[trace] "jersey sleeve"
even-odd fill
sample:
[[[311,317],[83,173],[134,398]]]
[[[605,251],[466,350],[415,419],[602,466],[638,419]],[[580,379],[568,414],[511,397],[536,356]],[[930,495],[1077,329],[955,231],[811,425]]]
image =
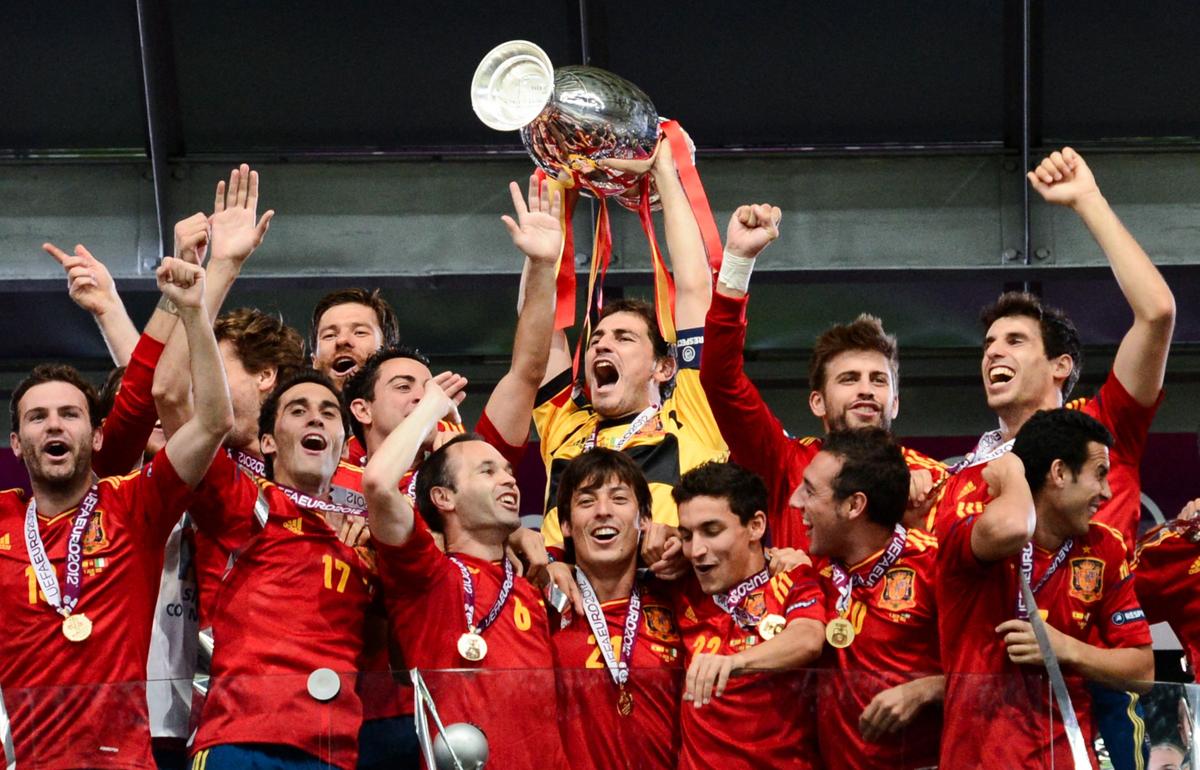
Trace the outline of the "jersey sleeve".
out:
[[[1135,591],[1135,583],[1122,536],[1119,532],[1105,527],[1105,587],[1101,603],[1097,628],[1099,635],[1105,646],[1112,648],[1144,646],[1152,644],[1149,626]]]
[[[217,453],[207,473],[199,486],[189,511],[192,520],[196,527],[228,553],[233,553],[241,549],[254,533],[259,529],[255,515],[255,506],[258,501],[260,489],[257,483],[241,469],[225,450],[221,449]]]
[[[535,398],[533,417],[534,425],[543,446],[543,456],[550,450],[545,448],[547,444],[557,444],[555,435],[559,424],[566,415],[575,409],[571,398],[573,386],[571,369],[566,369],[539,388]]]
[[[789,441],[781,423],[770,410],[744,371],[744,354],[747,298],[735,299],[714,293],[704,329],[704,347],[701,357],[699,375],[715,424],[729,446],[732,461],[760,475],[771,489],[776,479],[785,478],[790,455],[788,447]]]
[[[168,458],[166,452],[159,451],[152,461],[137,472],[123,477],[112,477],[104,479],[100,483],[111,485],[115,492],[124,499],[124,507],[131,529],[140,533],[142,542],[148,547],[162,549],[170,533],[194,498],[195,493],[178,475]]]
[[[948,525],[944,534],[937,536],[939,557],[936,568],[944,574],[938,577],[977,577],[986,572],[990,564],[981,560],[976,555],[971,544],[973,530],[979,519],[979,515],[969,515],[962,518],[957,518]]]
[[[805,564],[773,577],[769,584],[770,589],[775,592],[777,598],[782,598],[781,605],[785,619],[788,624],[799,619],[813,619],[823,623],[825,618],[824,597],[816,572],[812,565]]]
[[[669,410],[677,410],[676,419],[688,425],[708,446],[724,448],[726,443],[718,426],[701,381],[700,368],[704,343],[704,328],[680,330],[676,351],[677,371],[669,405],[664,411],[664,417],[670,417]]]
[[[390,604],[396,601],[409,602],[419,597],[425,597],[452,586],[459,574],[446,557],[438,548],[429,529],[424,526],[415,526],[407,542],[397,547],[374,541],[377,555],[377,566],[382,582],[385,600]]]
[[[1174,619],[1180,607],[1186,606],[1189,597],[1184,595],[1196,590],[1188,578],[1188,572],[1194,557],[1189,558],[1187,541],[1174,529],[1164,525],[1149,531],[1138,546],[1133,567],[1135,590],[1138,600],[1150,623],[1169,622]],[[1200,549],[1195,554],[1200,556]]]
[[[489,417],[485,408],[476,425],[475,432],[482,436],[486,442],[498,450],[515,470],[519,465],[526,451],[527,443],[523,443],[519,446],[514,446],[510,444],[501,436]]]
[[[157,413],[152,395],[153,373],[166,345],[143,333],[139,339],[121,381],[112,407],[103,424],[103,439],[101,450],[93,455],[93,468],[99,477],[127,474],[134,468],[141,457],[157,419]]]
[[[1120,462],[1136,467],[1140,465],[1151,424],[1163,397],[1161,390],[1154,405],[1146,407],[1136,401],[1119,381],[1114,372],[1110,371],[1107,378],[1094,398],[1071,404],[1104,424],[1113,435],[1114,445],[1112,450],[1113,462]]]

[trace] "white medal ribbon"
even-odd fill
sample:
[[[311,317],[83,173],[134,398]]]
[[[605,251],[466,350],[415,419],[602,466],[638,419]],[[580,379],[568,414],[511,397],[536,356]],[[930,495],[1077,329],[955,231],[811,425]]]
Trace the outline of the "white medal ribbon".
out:
[[[1035,585],[1030,589],[1031,595],[1036,596],[1063,563],[1073,546],[1073,539],[1068,538],[1060,547],[1048,568]],[[1028,586],[1032,578],[1033,566],[1033,543],[1026,543],[1021,553],[1020,577],[1022,586]],[[1030,620],[1031,614],[1026,604],[1024,590],[1018,593],[1016,609],[1017,617],[1022,620]]]
[[[641,620],[641,599],[639,589],[635,581],[629,600],[628,610],[625,618],[619,661],[615,655],[607,622],[602,606],[589,580],[580,568],[576,566],[576,578],[580,591],[587,620],[610,675],[619,687],[627,683],[630,675],[629,668],[632,661],[632,652]]]
[[[892,537],[887,547],[864,578],[859,572],[852,575],[837,561],[831,561],[831,578],[838,592],[835,611],[843,617],[848,614],[853,588],[860,586],[870,588],[874,587],[887,571],[898,560],[906,542],[907,530],[900,524],[896,524]]]
[[[648,421],[658,414],[661,407],[652,403],[636,416],[622,435],[609,446],[612,450],[619,451],[646,425]],[[586,452],[596,447],[601,426],[597,425],[590,436],[585,440],[583,450]]]
[[[25,540],[28,553],[38,584],[49,605],[65,617],[69,617],[77,604],[81,592],[82,574],[82,540],[98,501],[98,485],[93,485],[85,496],[73,521],[68,543],[64,578],[68,586],[67,594],[62,593],[55,570],[40,536],[35,499],[31,499],[27,507],[25,522]]]

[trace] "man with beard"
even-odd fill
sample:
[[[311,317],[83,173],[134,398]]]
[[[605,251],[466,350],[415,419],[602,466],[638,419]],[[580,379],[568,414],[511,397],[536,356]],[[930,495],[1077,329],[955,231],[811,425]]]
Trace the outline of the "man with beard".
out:
[[[1069,147],[1046,157],[1028,176],[1030,183],[1048,203],[1069,207],[1079,216],[1103,251],[1134,318],[1119,345],[1108,375],[1094,397],[1077,399],[1065,405],[1098,419],[1112,435],[1110,484],[1113,496],[1097,513],[1097,520],[1119,530],[1130,553],[1134,550],[1141,513],[1140,466],[1150,427],[1159,404],[1175,317],[1175,302],[1169,286],[1105,200],[1083,158]],[[982,511],[990,496],[981,475],[986,463],[1010,450],[1014,436],[1034,412],[1062,407],[1078,380],[1082,366],[1082,349],[1077,329],[1063,311],[1047,306],[1031,293],[1008,292],[980,314],[986,332],[980,369],[987,401],[1000,426],[982,436],[976,446],[956,467],[930,515],[939,538],[957,522]],[[1102,731],[1116,770],[1134,770],[1145,761],[1136,697],[1092,686]]]
[[[629,770],[674,770],[678,761],[679,734],[678,730],[682,644],[673,615],[670,586],[637,575],[639,545],[643,529],[651,522],[652,495],[639,467],[626,453],[596,447],[568,463],[560,481],[558,504],[566,544],[576,566],[575,578],[582,596],[583,612],[567,616],[561,624],[552,616],[551,631],[558,682],[558,722],[565,750],[576,768],[625,768]]]
[[[447,688],[432,684],[443,724],[470,720],[487,734],[490,763],[511,770],[566,766],[557,729],[546,729],[546,715],[555,713],[552,655],[546,613],[538,590],[515,572],[504,551],[509,537],[519,526],[519,493],[511,465],[498,450],[473,433],[455,437],[426,458],[418,475],[416,495],[421,513],[420,520],[399,482],[452,402],[434,382],[427,383],[420,403],[372,456],[364,473],[364,487],[392,633],[408,666],[424,670],[463,669],[492,675],[455,677]],[[445,553],[436,546],[430,530],[444,534]]]
[[[803,510],[825,600],[828,645],[823,662],[819,700],[818,736],[822,760],[828,770],[913,770],[937,765],[941,728],[940,702],[945,688],[940,664],[934,590],[937,543],[931,535],[902,525],[911,476],[901,450],[882,427],[829,432],[820,451],[806,467],[797,500]]]
[[[804,549],[808,548],[801,512],[789,499],[802,481],[805,468],[822,448],[820,437],[790,438],[745,373],[743,350],[745,345],[749,277],[759,253],[779,235],[780,209],[766,204],[740,206],[731,217],[726,237],[726,252],[705,325],[706,351],[699,372],[714,415],[730,447],[731,459],[763,477],[769,491],[768,512],[771,543],[776,546]],[[874,316],[861,315],[851,323],[832,326],[817,338],[809,364],[809,407],[821,421],[824,431],[864,427],[881,427],[888,431],[899,410],[897,342]],[[910,509],[905,524],[920,526],[928,505],[928,493],[945,475],[941,464],[914,450],[903,449],[910,472]]]
[[[1108,479],[1112,436],[1098,421],[1076,410],[1058,409],[1036,413],[1024,422],[1011,451],[988,464],[982,478],[992,488],[992,499],[981,512],[956,519],[939,543],[937,594],[942,664],[947,676],[941,767],[1073,767],[1067,733],[1048,698],[1046,663],[1028,618],[1040,611],[1054,652],[1065,675],[1085,746],[1092,746],[1092,698],[1083,682],[1098,682],[1127,691],[1152,681],[1154,673],[1149,628],[1137,599],[1121,532],[1093,518],[1111,496]],[[1028,585],[1038,608],[1026,605],[1022,586]]]
[[[674,352],[660,333],[652,307],[641,300],[622,299],[607,303],[590,335],[583,358],[587,394],[574,392],[571,354],[563,331],[555,331],[546,377],[533,412],[548,477],[547,510],[542,529],[546,547],[561,548],[562,538],[556,508],[558,478],[569,461],[590,448],[603,447],[628,452],[644,470],[654,498],[653,515],[655,523],[674,527],[678,517],[669,492],[675,480],[687,470],[709,460],[725,458],[726,448],[699,383],[697,370],[703,345],[702,323],[711,298],[711,273],[700,232],[678,177],[669,143],[662,141],[650,169],[661,198],[667,243],[676,287],[674,320],[679,336]],[[661,552],[662,532],[657,529],[652,538]],[[569,583],[569,573],[555,579]],[[679,554],[675,543],[670,555]]]
[[[320,759],[344,770],[355,768],[362,706],[354,685],[364,650],[364,624],[377,584],[370,553],[362,548],[364,516],[360,509],[332,502],[332,488],[348,429],[348,417],[333,382],[318,372],[304,370],[279,383],[262,406],[258,433],[269,481],[245,474],[227,454],[220,454],[190,510],[202,532],[254,519],[256,506],[265,512],[265,526],[241,551],[221,583],[212,614],[215,649],[209,690],[194,743],[194,767],[219,768],[301,767]],[[296,586],[314,586],[298,593]]]
[[[7,491],[0,500],[0,536],[9,546],[0,550],[0,574],[9,587],[0,603],[7,631],[0,638],[0,681],[14,740],[8,762],[43,767],[153,767],[144,684],[151,623],[168,533],[180,518],[233,420],[215,338],[204,305],[205,276],[202,268],[168,256],[157,270],[159,287],[178,313],[188,342],[196,402],[195,414],[140,473],[96,481],[91,469],[92,455],[102,444],[94,390],[70,366],[40,366],[15,390],[12,403],[12,450],[26,463],[34,493],[27,505],[19,491]]]
[[[709,462],[686,473],[672,491],[678,506],[683,552],[693,571],[676,591],[675,612],[685,651],[687,670],[681,716],[680,770],[706,769],[743,770],[760,767],[819,768],[815,741],[814,682],[805,672],[788,671],[810,666],[819,658],[824,644],[824,610],[815,572],[808,562],[770,576],[762,542],[766,529],[767,490],[759,477],[735,465]]]

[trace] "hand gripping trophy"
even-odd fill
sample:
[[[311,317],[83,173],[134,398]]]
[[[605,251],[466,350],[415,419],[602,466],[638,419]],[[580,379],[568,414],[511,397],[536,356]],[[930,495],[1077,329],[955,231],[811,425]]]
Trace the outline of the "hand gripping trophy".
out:
[[[656,245],[650,211],[658,199],[650,175],[603,167],[597,162],[604,159],[651,160],[660,139],[671,142],[685,190],[701,228],[711,265],[717,269],[722,252],[719,234],[699,181],[686,135],[675,121],[661,121],[650,98],[634,84],[606,70],[589,66],[566,66],[555,69],[543,49],[528,41],[510,41],[494,48],[483,58],[472,80],[471,95],[474,112],[489,127],[503,131],[519,130],[524,146],[542,173],[566,186],[598,199],[600,209],[591,283],[601,283],[611,254],[606,199],[615,196],[619,204],[640,214],[654,260],[656,296],[669,296],[669,292],[660,292],[660,284],[671,280]],[[660,327],[666,318],[665,338],[675,341],[670,322],[670,308],[659,307]],[[572,259],[562,260],[560,270],[573,271]],[[589,303],[600,294],[589,286]],[[560,315],[559,328],[570,325],[573,320],[565,322]],[[570,228],[569,213],[564,224]]]

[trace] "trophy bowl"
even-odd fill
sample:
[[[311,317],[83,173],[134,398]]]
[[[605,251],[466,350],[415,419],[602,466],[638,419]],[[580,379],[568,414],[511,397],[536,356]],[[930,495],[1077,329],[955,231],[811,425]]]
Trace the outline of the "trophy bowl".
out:
[[[569,179],[584,191],[598,197],[614,196],[636,186],[639,175],[601,168],[596,162],[604,158],[645,159],[652,155],[659,135],[657,111],[648,96],[634,84],[606,70],[588,66],[568,66],[550,70],[549,57],[537,46],[526,41],[511,41],[495,48],[484,57],[472,81],[472,102],[476,113],[487,125],[500,130],[520,129],[523,144],[536,164],[547,174],[562,181]],[[553,72],[548,92],[545,79],[547,71]]]

